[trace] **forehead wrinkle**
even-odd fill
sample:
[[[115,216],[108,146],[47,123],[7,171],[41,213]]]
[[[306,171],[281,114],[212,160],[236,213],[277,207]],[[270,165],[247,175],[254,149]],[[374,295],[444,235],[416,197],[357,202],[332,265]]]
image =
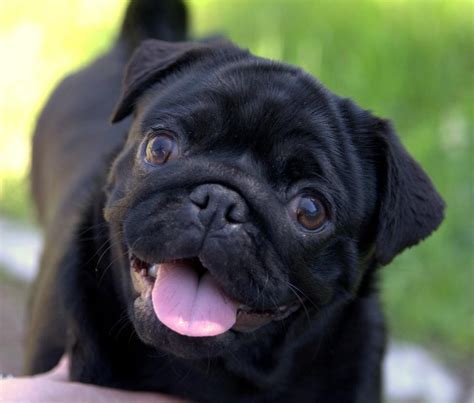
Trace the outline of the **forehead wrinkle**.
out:
[[[158,99],[154,104],[166,105],[171,113],[192,115],[196,108],[196,103],[204,104],[202,111],[209,105],[227,106],[222,108],[211,117],[215,120],[222,119],[222,126],[241,125],[244,133],[246,128],[254,137],[258,129],[258,124],[267,118],[266,127],[278,126],[278,120],[296,117],[300,106],[294,102],[302,92],[308,93],[307,84],[308,79],[303,72],[293,67],[277,63],[256,59],[252,61],[234,61],[200,74],[198,81],[185,77],[164,89],[160,87],[160,93]],[[183,104],[182,93],[187,94],[187,102]],[[314,83],[310,82],[313,92],[317,92]],[[233,116],[229,115],[231,110],[239,112]],[[269,84],[262,87],[262,79]],[[286,109],[286,113],[280,113],[279,109]],[[264,110],[264,116],[258,113]],[[295,116],[288,116],[290,111]],[[255,88],[262,90],[256,93]]]
[[[270,99],[284,103],[291,101],[296,84],[300,79],[301,74],[298,69],[291,66],[255,58],[255,60],[249,61],[239,61],[225,65],[213,71],[203,80],[203,84],[206,88],[209,96],[222,99],[230,99],[235,105],[236,101],[241,103],[258,98],[267,100]]]
[[[224,88],[237,89],[243,84],[247,83],[249,79],[256,79],[260,81],[264,78],[267,79],[271,77],[273,80],[277,77],[284,77],[287,83],[289,78],[294,78],[300,76],[300,72],[297,68],[279,62],[275,62],[255,57],[254,60],[242,60],[232,63],[227,64],[211,72],[206,80],[206,84],[211,87],[215,86],[216,82]]]
[[[203,98],[210,101],[203,104],[204,110],[210,106],[219,110],[213,116],[214,126],[219,126],[220,130],[212,130],[220,133],[221,137],[214,136],[213,141],[207,142],[207,146],[225,146],[237,148],[241,151],[250,150],[258,159],[267,160],[268,164],[276,171],[285,173],[285,159],[282,155],[287,156],[289,152],[281,152],[292,147],[295,141],[303,144],[301,150],[307,152],[309,145],[315,143],[311,148],[323,149],[330,160],[337,157],[338,152],[331,135],[332,128],[327,110],[322,113],[322,108],[315,108],[313,103],[305,105],[307,109],[302,111],[298,102],[287,102],[291,98],[287,91],[277,92],[277,96],[265,87],[266,91],[258,93],[257,97],[249,97],[250,90],[241,86],[238,90],[232,86],[218,87],[214,85],[203,91]],[[316,159],[307,160],[307,165],[299,170],[303,172],[305,167],[308,176],[321,175],[325,173],[320,164]],[[298,131],[294,127],[290,127],[294,121],[298,129],[302,129],[299,135],[295,135]],[[310,122],[313,130],[307,133],[302,130],[307,130]],[[302,153],[297,149],[289,155],[298,155]],[[202,120],[202,114],[197,114],[196,120]],[[196,117],[196,110],[190,115]],[[244,91],[244,97],[239,91]],[[251,99],[246,102],[246,97]],[[272,155],[273,159],[267,156]]]
[[[253,158],[261,167],[267,178],[274,184],[286,188],[300,181],[318,178],[323,178],[328,176],[325,166],[328,160],[320,150],[310,151],[307,146],[301,145],[289,148],[281,145],[272,147],[272,153],[253,153]]]
[[[176,122],[181,120],[183,116],[187,116],[192,112],[193,108],[192,100],[183,101],[178,99],[169,98],[159,95],[143,112],[140,121],[140,125],[143,131],[159,123],[164,122]]]
[[[271,136],[272,144],[276,138],[300,126],[305,127],[310,118],[314,120],[312,116],[308,119],[309,113],[302,114],[302,105],[298,97],[294,94],[295,90],[288,87],[288,83],[283,83],[273,80],[270,85],[262,86],[262,82],[258,82],[259,86],[253,86],[249,80],[239,84],[239,89],[227,84],[223,87],[212,86],[205,94],[210,98],[220,111],[217,115],[223,120],[224,125],[241,135],[248,134],[255,144],[260,139],[266,142]]]

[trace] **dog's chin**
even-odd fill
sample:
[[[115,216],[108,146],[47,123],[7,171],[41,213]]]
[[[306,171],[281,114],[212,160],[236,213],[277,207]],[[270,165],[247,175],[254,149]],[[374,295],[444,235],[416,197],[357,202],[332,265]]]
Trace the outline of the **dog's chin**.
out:
[[[138,295],[134,301],[133,308],[133,323],[139,337],[146,344],[183,358],[194,359],[223,356],[238,350],[240,346],[254,340],[260,334],[272,333],[279,323],[291,321],[300,307],[299,301],[281,305],[271,309],[259,310],[253,308],[228,296],[218,284],[217,286],[223,294],[222,303],[228,305],[220,310],[228,311],[226,315],[220,314],[213,315],[211,306],[206,306],[203,312],[209,316],[195,319],[197,308],[192,307],[193,319],[188,321],[184,318],[172,319],[160,317],[160,307],[157,307],[156,297],[160,274],[160,270],[173,270],[183,266],[193,269],[200,284],[205,281],[214,281],[203,279],[211,276],[201,264],[198,258],[181,259],[166,263],[156,264],[146,263],[131,253],[130,266],[133,286]],[[175,300],[162,302],[173,306],[179,303]],[[217,305],[220,301],[218,296],[212,302]],[[178,327],[184,322],[183,328]]]

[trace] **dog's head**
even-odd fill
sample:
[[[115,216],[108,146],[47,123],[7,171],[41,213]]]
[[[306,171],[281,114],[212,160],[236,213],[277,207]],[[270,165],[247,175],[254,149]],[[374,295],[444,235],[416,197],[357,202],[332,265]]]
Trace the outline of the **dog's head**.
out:
[[[429,235],[442,222],[444,205],[427,176],[403,148],[390,124],[330,92],[301,69],[256,57],[228,43],[167,43],[150,39],[136,51],[127,68],[122,96],[112,119],[117,122],[132,113],[134,118],[126,143],[111,169],[105,215],[122,258],[121,281],[131,318],[139,336],[146,343],[185,357],[220,355],[256,339],[256,333],[266,334],[287,328],[301,315],[315,315],[326,307],[357,295],[367,273],[391,261],[395,255]]]

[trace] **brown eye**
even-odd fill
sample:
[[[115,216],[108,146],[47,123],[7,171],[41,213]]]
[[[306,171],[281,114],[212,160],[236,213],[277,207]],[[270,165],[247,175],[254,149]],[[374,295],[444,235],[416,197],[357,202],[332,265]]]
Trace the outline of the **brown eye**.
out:
[[[301,224],[305,229],[313,231],[322,227],[327,219],[326,210],[324,206],[316,197],[309,195],[303,195],[295,198],[291,203],[292,210],[299,224]]]
[[[149,140],[146,147],[146,156],[145,158],[148,163],[154,165],[159,165],[163,164],[176,155],[177,151],[177,147],[176,142],[174,138],[167,134],[159,134]]]

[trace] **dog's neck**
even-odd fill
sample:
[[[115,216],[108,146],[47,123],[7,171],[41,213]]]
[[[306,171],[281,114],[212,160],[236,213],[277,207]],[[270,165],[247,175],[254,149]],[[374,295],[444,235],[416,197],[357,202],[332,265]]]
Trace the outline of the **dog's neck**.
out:
[[[367,259],[361,259],[361,279],[358,287],[353,294],[349,293],[324,307],[321,311],[317,312],[309,306],[303,308],[289,324],[274,323],[272,329],[261,329],[262,333],[256,334],[254,343],[243,345],[239,351],[231,353],[222,359],[223,365],[231,374],[245,379],[253,384],[258,388],[265,389],[273,387],[288,379],[291,372],[295,370],[296,366],[300,368],[312,368],[318,357],[318,350],[332,340],[332,332],[338,322],[344,314],[344,310],[352,305],[378,304],[376,289],[376,275],[374,261],[369,252]],[[298,353],[310,345],[314,346],[314,354],[307,356]],[[274,337],[267,337],[266,332],[271,333]]]
[[[319,346],[327,335],[327,329],[331,328],[334,318],[339,316],[338,312],[344,304],[340,303],[328,307],[324,312],[316,313],[307,308],[301,310],[290,324],[273,323],[274,328],[267,330],[274,335],[268,338],[265,331],[255,336],[255,342],[242,346],[237,352],[233,352],[222,358],[222,364],[232,377],[242,378],[251,383],[258,389],[266,389],[273,388],[288,379],[291,372],[295,369],[295,365],[311,368],[311,361],[316,359],[316,355],[305,357],[308,362],[303,363],[297,352],[311,344]],[[275,336],[275,329],[279,325],[278,336]],[[328,322],[331,317],[331,323]]]

